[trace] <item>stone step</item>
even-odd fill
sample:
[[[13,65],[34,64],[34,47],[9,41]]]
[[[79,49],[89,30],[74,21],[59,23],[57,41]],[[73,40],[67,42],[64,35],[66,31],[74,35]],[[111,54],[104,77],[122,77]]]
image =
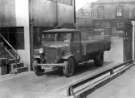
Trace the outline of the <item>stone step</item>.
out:
[[[19,68],[24,67],[24,64],[22,63],[12,63],[13,66],[12,66],[15,70],[15,68]]]
[[[15,74],[16,74],[28,71],[28,67],[19,67],[21,68],[16,68],[16,70]]]

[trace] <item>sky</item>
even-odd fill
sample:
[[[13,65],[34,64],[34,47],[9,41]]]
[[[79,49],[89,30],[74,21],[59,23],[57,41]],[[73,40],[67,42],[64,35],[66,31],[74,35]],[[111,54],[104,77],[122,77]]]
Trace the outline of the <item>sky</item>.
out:
[[[90,3],[96,1],[98,0],[76,0],[76,8],[77,10],[87,3]]]

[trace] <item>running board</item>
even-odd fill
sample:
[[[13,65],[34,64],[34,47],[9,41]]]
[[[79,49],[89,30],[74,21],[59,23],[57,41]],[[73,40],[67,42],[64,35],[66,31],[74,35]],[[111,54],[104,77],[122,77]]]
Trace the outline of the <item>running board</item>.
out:
[[[81,65],[87,64],[94,61],[92,60],[87,60],[89,61],[84,61],[78,64]]]

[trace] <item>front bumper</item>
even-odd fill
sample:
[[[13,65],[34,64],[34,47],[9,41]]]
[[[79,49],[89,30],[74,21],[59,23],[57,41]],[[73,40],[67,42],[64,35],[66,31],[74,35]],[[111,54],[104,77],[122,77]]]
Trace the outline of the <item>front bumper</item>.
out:
[[[60,63],[56,64],[37,64],[37,66],[46,66],[49,67],[47,66],[54,67],[63,67],[67,64],[65,63]]]
[[[60,67],[63,67],[67,64],[65,63],[59,63],[57,64],[37,64],[37,66],[41,66],[42,69],[49,70],[56,70]]]

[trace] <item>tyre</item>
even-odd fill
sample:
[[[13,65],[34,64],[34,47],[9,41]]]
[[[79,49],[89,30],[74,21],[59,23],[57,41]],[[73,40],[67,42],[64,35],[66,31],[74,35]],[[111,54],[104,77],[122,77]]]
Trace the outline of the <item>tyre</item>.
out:
[[[39,76],[43,74],[43,69],[42,71],[41,66],[37,66],[38,62],[36,60],[34,61],[33,62],[33,69],[36,75]]]
[[[100,53],[99,52],[95,58],[94,57],[94,62],[95,66],[99,66],[97,67],[103,66],[104,60],[104,54],[105,53],[101,52]]]
[[[73,75],[75,70],[75,60],[72,58],[70,58],[66,61],[63,62],[66,64],[63,69],[63,74],[67,77],[69,77]]]

